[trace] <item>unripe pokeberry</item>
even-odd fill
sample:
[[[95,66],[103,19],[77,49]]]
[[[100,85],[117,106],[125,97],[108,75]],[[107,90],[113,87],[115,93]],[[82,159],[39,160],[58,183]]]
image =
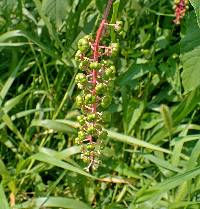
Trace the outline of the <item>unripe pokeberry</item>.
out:
[[[93,42],[93,38],[91,34],[87,35],[85,35],[84,38],[85,39],[89,41],[89,42]]]
[[[83,71],[85,67],[85,64],[82,62],[80,62],[79,67],[79,69]]]
[[[97,70],[101,68],[101,64],[95,61],[96,62],[91,62],[90,65],[90,69],[92,69]]]
[[[96,97],[94,95],[90,94],[86,94],[85,97],[85,103],[88,104],[94,104],[96,101]]]
[[[111,43],[110,48],[111,46],[111,54],[112,56],[116,56],[118,54],[119,48],[119,44],[117,43]]]
[[[82,159],[84,163],[89,163],[90,162],[90,158],[84,155],[83,154]]]
[[[88,114],[87,117],[87,121],[90,122],[94,121],[96,118],[96,114],[92,113],[93,114]]]
[[[111,66],[109,65],[113,65],[113,62],[110,60],[102,60],[101,63],[103,65],[106,67]]]
[[[83,99],[79,94],[76,98],[76,103],[77,107],[81,108],[80,107],[82,106],[83,103]]]
[[[83,85],[87,83],[87,79],[85,75],[86,74],[80,73],[79,72],[76,76],[75,81],[77,84],[79,83]]]
[[[86,53],[88,51],[89,47],[90,47],[89,42],[87,39],[83,38],[79,40],[78,43],[78,48],[82,53]]]
[[[115,31],[119,32],[120,31],[121,31],[123,24],[123,22],[121,21],[116,21],[116,23],[114,27]]]
[[[96,130],[94,126],[89,126],[87,129],[87,133],[92,135],[95,134]]]
[[[105,70],[105,74],[104,75],[105,79],[114,78],[115,76],[115,74],[116,70],[114,65],[110,65],[112,66],[106,68]]]
[[[84,140],[86,137],[86,136],[85,132],[81,131],[78,132],[78,137],[80,140]]]
[[[75,55],[75,60],[77,61],[81,61],[81,57],[83,56],[82,52],[79,50],[78,50]]]
[[[85,117],[82,115],[78,116],[77,115],[77,119],[80,125],[83,125],[81,126],[85,125],[86,121],[85,122]]]
[[[90,143],[86,145],[86,149],[91,151],[92,150],[96,149],[95,148],[95,144],[94,143]]]
[[[106,88],[104,84],[102,83],[100,83],[96,85],[95,89],[97,94],[99,95],[104,93]]]
[[[78,137],[76,138],[75,139],[75,144],[80,145],[82,142],[82,140]]]

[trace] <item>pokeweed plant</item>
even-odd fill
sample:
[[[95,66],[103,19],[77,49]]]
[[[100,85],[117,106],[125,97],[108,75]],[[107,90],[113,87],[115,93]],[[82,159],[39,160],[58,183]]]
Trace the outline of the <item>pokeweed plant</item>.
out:
[[[188,0],[175,0],[174,3],[175,16],[174,23],[178,25],[179,23],[180,25],[181,18],[182,20],[185,15],[186,11],[188,8]]]
[[[109,57],[112,57],[117,55],[119,48],[119,43],[110,43],[108,47],[101,44],[104,36],[108,27],[114,27],[115,31],[120,31],[122,26],[122,22],[117,20],[116,24],[109,24],[107,20],[113,1],[109,0],[105,9],[104,15],[102,20],[96,33],[96,37],[94,39],[91,35],[87,35],[78,41],[78,50],[75,56],[75,60],[80,62],[79,67],[82,72],[77,74],[76,79],[77,87],[83,91],[77,96],[76,101],[77,106],[81,109],[82,115],[78,116],[77,119],[80,125],[80,129],[78,133],[78,137],[75,139],[75,143],[81,146],[81,157],[84,162],[88,165],[85,170],[89,171],[96,170],[100,163],[100,153],[102,141],[104,139],[107,137],[107,132],[103,130],[102,124],[110,120],[110,113],[105,111],[111,103],[112,99],[111,94],[113,90],[115,77],[116,69],[112,61]]]

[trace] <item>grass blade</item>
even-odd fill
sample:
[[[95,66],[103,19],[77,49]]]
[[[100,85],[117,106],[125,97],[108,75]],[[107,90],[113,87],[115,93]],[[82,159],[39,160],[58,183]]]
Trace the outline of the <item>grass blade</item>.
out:
[[[0,209],[10,209],[8,202],[6,198],[2,184],[1,182],[0,187]]]
[[[96,178],[90,175],[90,174],[86,172],[81,169],[71,165],[71,164],[65,162],[58,159],[56,159],[56,158],[44,153],[38,153],[30,157],[32,158],[32,159],[47,163],[51,165],[59,167],[70,171],[78,173],[87,177],[94,178]]]
[[[15,206],[16,209],[20,209],[35,208],[44,208],[48,207],[53,208],[51,207],[58,208],[75,209],[91,209],[91,207],[80,201],[67,198],[61,197],[50,197],[46,198],[45,197],[41,198],[36,198],[21,204]],[[0,208],[3,209],[8,209],[6,208]]]

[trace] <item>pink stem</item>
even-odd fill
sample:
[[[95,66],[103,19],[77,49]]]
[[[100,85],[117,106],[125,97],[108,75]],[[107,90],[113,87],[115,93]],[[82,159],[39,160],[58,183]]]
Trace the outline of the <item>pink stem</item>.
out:
[[[103,18],[97,31],[95,41],[93,45],[93,60],[98,62],[99,60],[99,45],[104,32],[105,26],[106,21],[110,11],[112,5],[112,1],[114,0],[108,0],[108,3],[106,8],[104,14]],[[95,88],[97,83],[97,77],[98,73],[97,70],[93,69],[92,72],[92,82],[93,86],[92,93],[95,97],[96,96],[96,92]],[[92,113],[96,113],[97,109],[97,104],[96,102],[92,105],[92,109],[91,111]],[[87,138],[92,144],[93,140],[91,135],[90,134]],[[93,158],[92,161],[94,160]],[[94,123],[93,124],[94,126]]]

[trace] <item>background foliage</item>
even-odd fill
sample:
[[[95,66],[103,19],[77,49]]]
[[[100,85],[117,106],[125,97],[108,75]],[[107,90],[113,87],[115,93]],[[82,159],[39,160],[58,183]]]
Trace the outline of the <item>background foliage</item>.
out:
[[[95,33],[102,16],[106,0],[17,0],[1,0],[0,5],[0,160],[0,174],[1,178],[0,191],[0,209],[9,209],[10,205],[17,209],[28,208],[80,208],[121,209],[125,208],[134,209],[173,209],[177,208],[198,209],[200,204],[200,140],[199,108],[200,96],[200,31],[198,27],[199,15],[199,0],[191,0],[190,8],[180,26],[174,26],[173,1],[163,0],[139,0],[115,1],[113,17],[117,16],[124,24],[122,36],[111,36],[120,43],[121,49],[116,61],[118,71],[113,96],[113,102],[109,109],[112,114],[112,121],[105,128],[109,129],[107,139],[104,143],[101,167],[93,174],[86,173],[79,154],[80,149],[72,143],[77,131],[76,115],[80,115],[75,106],[75,98],[79,93],[74,83],[74,78],[78,70],[74,57],[77,42],[84,34]]]

